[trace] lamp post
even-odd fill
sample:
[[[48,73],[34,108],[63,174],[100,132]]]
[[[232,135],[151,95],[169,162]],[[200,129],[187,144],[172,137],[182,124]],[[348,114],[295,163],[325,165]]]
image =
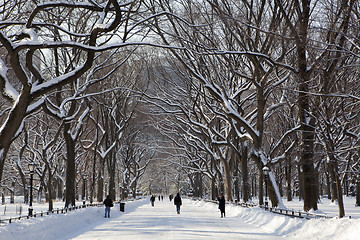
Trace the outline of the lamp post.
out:
[[[28,166],[30,174],[30,200],[28,212],[28,215],[31,216],[33,215],[33,210],[32,206],[33,194],[32,190],[33,188],[33,175],[36,167],[35,163],[32,162],[28,164]]]
[[[267,187],[268,177],[270,169],[266,166],[264,168],[263,166],[262,172],[263,170],[265,185],[265,209],[269,208],[268,207],[268,198],[267,189],[268,189]]]
[[[86,184],[87,174],[84,173],[82,176],[83,176],[83,192],[82,196],[83,200],[83,204],[85,205],[86,199]]]

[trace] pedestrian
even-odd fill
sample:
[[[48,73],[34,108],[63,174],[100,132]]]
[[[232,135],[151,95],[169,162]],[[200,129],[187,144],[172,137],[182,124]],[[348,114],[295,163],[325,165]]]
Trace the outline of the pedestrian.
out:
[[[161,196],[161,200],[163,201],[163,197],[164,198],[162,194]]]
[[[218,198],[219,203],[219,207],[221,214],[221,218],[224,217],[225,217],[225,199],[223,195],[219,195],[221,196]]]
[[[150,199],[152,207],[154,207],[155,197],[153,194]]]
[[[176,205],[176,208],[177,214],[180,214],[180,206],[182,205],[182,201],[180,196],[178,192],[174,199],[174,205]]]
[[[113,202],[109,195],[107,195],[107,196],[103,203],[105,206],[105,218],[108,218],[106,217],[110,218],[110,208],[113,207]]]
[[[161,198],[159,194],[158,198],[159,202]]]
[[[171,193],[169,196],[169,200],[172,201],[173,197]]]

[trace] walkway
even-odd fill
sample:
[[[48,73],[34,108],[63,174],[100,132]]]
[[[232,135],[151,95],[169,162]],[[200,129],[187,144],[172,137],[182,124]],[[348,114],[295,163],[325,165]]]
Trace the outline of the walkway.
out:
[[[263,240],[274,239],[279,239],[279,236],[275,236],[274,233],[267,233],[252,225],[242,222],[237,218],[228,217],[226,218],[220,218],[220,213],[214,208],[210,210],[203,207],[199,207],[192,204],[190,200],[183,200],[183,205],[181,209],[181,214],[176,214],[175,207],[167,198],[162,201],[156,201],[154,207],[151,207],[150,202],[146,201],[141,205],[132,211],[125,211],[125,213],[114,213],[112,218],[104,218],[104,223],[94,227],[79,232],[79,235],[71,239],[82,240],[92,240],[96,239],[107,240],[124,239],[128,240],[137,239],[163,240],[174,239],[184,240],[215,239],[233,239],[250,240],[259,239]]]

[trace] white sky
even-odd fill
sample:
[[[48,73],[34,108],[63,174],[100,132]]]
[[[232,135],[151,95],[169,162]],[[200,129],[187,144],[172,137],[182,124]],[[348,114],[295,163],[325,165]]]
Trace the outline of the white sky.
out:
[[[111,218],[104,218],[104,207],[96,207],[83,209],[62,214],[26,219],[9,224],[1,224],[0,229],[0,239],[29,240],[33,239],[44,240],[84,239],[88,240],[99,239],[103,240],[122,239],[130,240],[137,239],[152,239],[156,240],[169,239],[180,239],[184,240],[201,239],[234,239],[249,240],[286,239],[295,240],[300,239],[353,240],[360,239],[360,218],[328,219],[307,220],[287,217],[266,212],[258,208],[243,208],[232,205],[226,205],[226,218],[220,218],[220,214],[216,204],[202,201],[195,201],[184,199],[180,215],[176,214],[175,207],[166,197],[163,201],[155,201],[155,207],[151,207],[149,199],[132,202],[126,202],[124,213],[119,211],[118,204],[111,210]],[[325,210],[336,211],[336,204],[323,204]],[[347,211],[352,211],[354,216],[359,216],[360,208],[353,207]],[[293,201],[295,207],[298,201]],[[354,202],[353,198],[347,202]],[[5,217],[0,213],[1,219]]]

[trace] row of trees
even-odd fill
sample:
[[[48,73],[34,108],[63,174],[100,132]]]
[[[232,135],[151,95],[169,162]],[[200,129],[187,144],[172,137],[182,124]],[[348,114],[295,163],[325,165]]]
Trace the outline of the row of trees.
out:
[[[233,200],[233,187],[238,188],[238,177],[242,177],[242,189],[244,202],[250,199],[250,185],[249,174],[255,167],[258,176],[260,203],[263,196],[263,167],[270,167],[270,195],[273,205],[283,207],[281,200],[283,191],[278,189],[285,185],[289,201],[296,184],[296,190],[304,202],[304,210],[317,209],[321,183],[330,188],[328,195],[339,203],[339,217],[345,214],[342,200],[343,186],[359,180],[359,66],[359,3],[355,1],[283,1],[279,0],[269,1],[182,1],[154,1],[156,11],[167,13],[162,19],[154,21],[154,29],[160,37],[162,44],[176,46],[171,50],[173,58],[168,65],[177,69],[178,80],[173,88],[178,90],[175,99],[173,90],[166,99],[157,99],[170,107],[159,106],[177,120],[175,125],[170,121],[166,127],[161,127],[184,151],[182,158],[187,159],[186,171],[191,172],[195,183],[199,173],[222,184],[228,200]]]
[[[135,53],[136,47],[127,46],[127,42],[133,37],[133,32],[140,36],[142,29],[136,25],[141,19],[139,15],[140,1],[119,2],[115,0],[82,2],[74,1],[20,1],[5,0],[1,6],[0,38],[1,56],[0,64],[1,112],[0,147],[0,177],[2,190],[13,191],[14,182],[23,187],[24,196],[28,196],[27,163],[32,162],[37,164],[35,184],[39,194],[45,193],[50,209],[57,188],[57,196],[65,198],[65,206],[76,205],[77,185],[81,185],[82,176],[88,176],[90,191],[90,201],[103,199],[104,180],[108,182],[108,192],[114,200],[116,192],[122,190],[122,196],[126,196],[132,190],[135,195],[137,183],[151,159],[151,148],[152,140],[144,142],[143,132],[147,130],[146,119],[141,120],[141,112],[137,112],[139,101],[142,97],[140,93],[145,91],[148,79],[145,73],[146,68],[138,68],[146,65],[144,54]],[[138,122],[134,124],[135,115]]]
[[[10,147],[18,170],[9,176],[21,178],[26,192],[26,181],[22,167],[27,160],[42,161],[42,185],[50,197],[54,178],[65,178],[66,192],[66,206],[75,204],[75,184],[84,172],[90,176],[91,198],[96,192],[102,194],[103,177],[109,177],[110,196],[115,197],[115,184],[120,182],[136,191],[137,183],[151,159],[166,159],[160,165],[161,171],[153,168],[146,178],[159,177],[167,184],[167,177],[180,189],[181,184],[188,183],[195,194],[200,196],[208,190],[214,199],[219,191],[224,191],[228,200],[239,200],[250,201],[256,190],[262,204],[264,178],[262,170],[265,166],[270,167],[269,194],[273,205],[283,207],[282,196],[286,194],[289,201],[295,191],[304,201],[304,210],[316,209],[322,183],[330,188],[328,195],[338,202],[340,218],[345,215],[342,200],[343,187],[351,181],[358,181],[359,135],[359,28],[360,6],[356,0],[321,1],[297,0],[290,1],[276,0],[234,1],[230,0],[178,1],[157,0],[120,2],[115,0],[81,3],[64,1],[45,3],[18,1],[4,1],[0,37],[2,55],[0,77],[3,96],[0,136],[0,179],[4,187],[9,181],[2,177],[5,168],[14,169],[11,164],[6,164]],[[158,50],[146,48],[146,53],[137,51],[140,45],[154,45]],[[182,175],[172,170],[182,168]],[[151,184],[150,179],[142,179],[144,183]]]

